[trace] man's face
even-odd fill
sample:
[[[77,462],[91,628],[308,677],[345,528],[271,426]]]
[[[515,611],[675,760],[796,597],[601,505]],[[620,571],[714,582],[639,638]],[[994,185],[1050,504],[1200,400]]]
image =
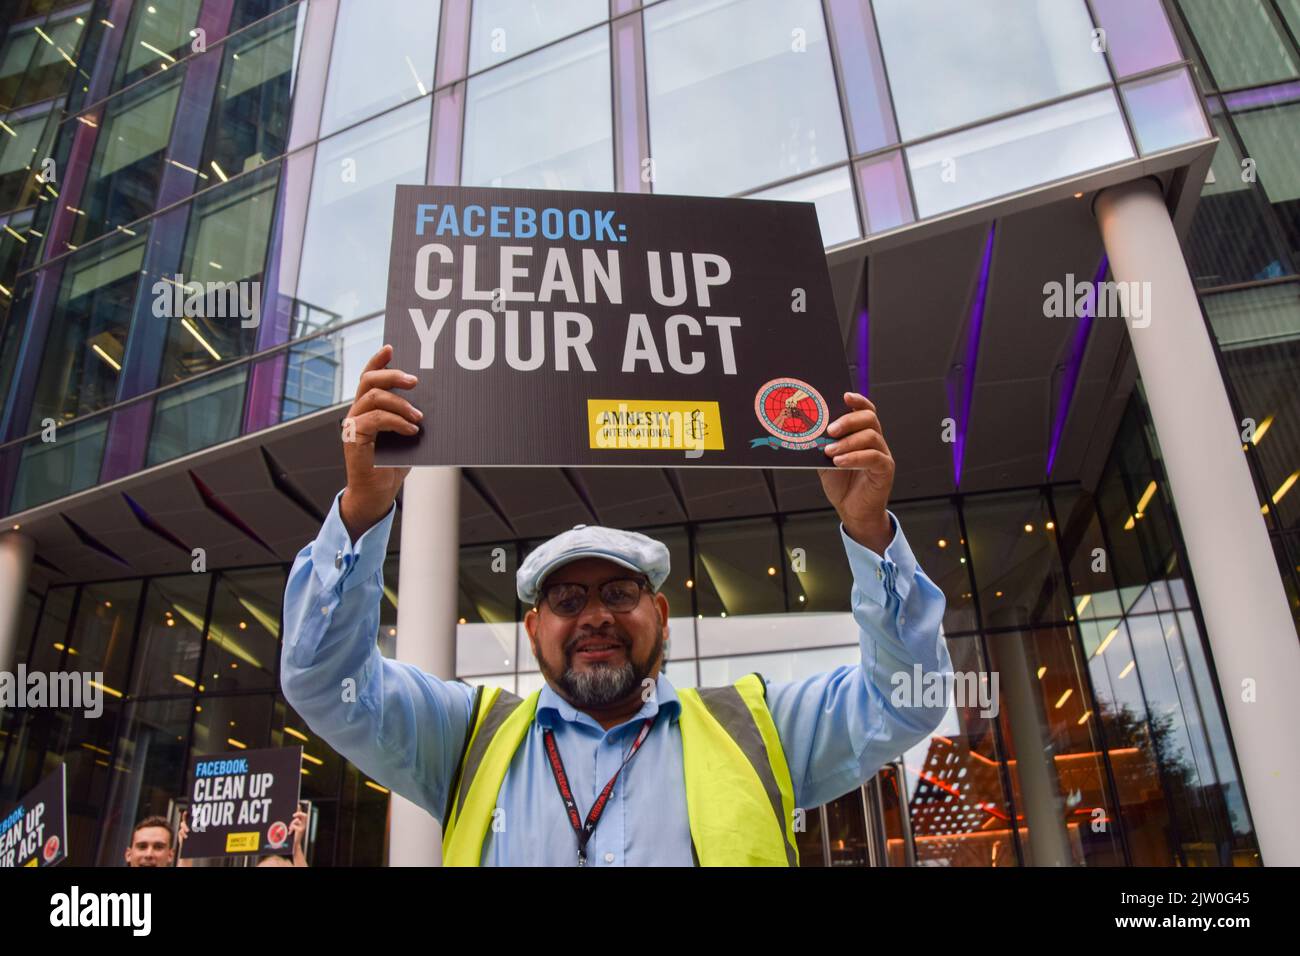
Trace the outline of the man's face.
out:
[[[127,865],[131,867],[156,867],[171,866],[173,854],[171,843],[171,834],[164,827],[152,826],[139,828],[133,835],[131,844],[126,851],[125,858]]]
[[[668,604],[665,597],[643,589],[633,610],[615,613],[605,606],[599,595],[600,586],[611,580],[638,577],[637,573],[599,558],[582,558],[554,570],[543,583],[539,607],[526,612],[525,627],[543,675],[554,689],[578,708],[601,708],[624,700],[639,689],[646,678],[656,679],[662,663],[662,649],[668,634]],[[545,588],[560,583],[582,584],[588,586],[587,603],[575,618],[558,616],[546,603]]]

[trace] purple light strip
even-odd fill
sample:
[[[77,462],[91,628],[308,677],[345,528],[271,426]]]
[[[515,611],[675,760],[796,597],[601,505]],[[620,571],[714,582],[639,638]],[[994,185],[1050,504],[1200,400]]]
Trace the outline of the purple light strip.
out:
[[[1234,111],[1276,105],[1289,100],[1300,99],[1300,80],[1279,84],[1231,93],[1221,95],[1223,100],[1229,110]]]
[[[957,420],[958,430],[953,450],[954,480],[956,488],[960,486],[973,394],[975,371],[987,295],[996,225],[996,219],[989,226],[982,258],[978,283],[972,304],[965,351],[960,401],[961,413]],[[953,405],[951,390],[949,396],[950,411]]]
[[[1088,300],[1086,309],[1075,322],[1065,374],[1062,380],[1051,434],[1046,472],[1049,477],[1053,470],[1061,439],[1081,370],[1081,366],[1095,318],[1095,306],[1099,286],[1103,281],[1109,266],[1108,257],[1103,253],[1093,280],[1093,296]]]

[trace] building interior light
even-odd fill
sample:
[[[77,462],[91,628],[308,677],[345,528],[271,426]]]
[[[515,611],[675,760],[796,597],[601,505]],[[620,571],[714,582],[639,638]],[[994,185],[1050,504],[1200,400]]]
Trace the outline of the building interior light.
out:
[[[140,45],[153,53],[164,58],[170,62],[173,63],[177,62],[175,57],[174,57],[162,50],[150,44],[146,41],[141,40]]]
[[[1027,533],[1032,533],[1034,529],[1033,525],[1027,522],[1024,526],[1024,531]]]
[[[768,566],[767,572],[769,576],[773,576],[776,574],[776,570],[773,566]]]
[[[1136,517],[1141,517],[1146,510],[1148,504],[1156,492],[1157,486],[1155,481],[1150,481],[1138,503],[1136,511]]]
[[[417,88],[421,96],[426,95],[428,91],[423,82],[409,56],[404,57],[407,64],[416,83]]]
[[[948,543],[946,539],[940,538],[937,542],[937,546],[941,549],[946,548]]]
[[[379,792],[385,794],[390,793],[388,789],[370,780],[365,780],[364,782],[366,786]]]
[[[122,692],[92,679],[88,679],[86,683],[92,686],[97,687],[104,692],[119,698],[123,696]]]
[[[181,674],[173,674],[173,679],[193,689],[196,685],[195,681]]]
[[[1131,531],[1135,526],[1135,517],[1131,514],[1122,529],[1126,531]]]
[[[1272,503],[1276,505],[1280,500],[1291,488],[1296,482],[1298,477],[1300,477],[1300,470],[1292,472],[1279,487],[1275,492],[1271,499]]]
[[[1081,614],[1091,600],[1091,594],[1084,594],[1078,601],[1076,608],[1076,614]]]
[[[687,579],[685,582],[685,587],[689,589],[693,588],[694,584],[693,579]]]
[[[221,360],[221,356],[206,340],[199,332],[195,326],[191,324],[188,318],[182,318],[181,323],[184,328],[211,354],[213,358],[219,361]]]
[[[1041,665],[1037,671],[1037,678],[1041,680],[1047,669],[1046,665]]]
[[[1250,444],[1258,445],[1274,421],[1274,415],[1269,414],[1257,427],[1251,437]],[[1243,450],[1247,449],[1248,445],[1243,445]]]
[[[302,758],[318,766],[323,766],[324,762],[322,759],[306,753],[304,751]]]
[[[1073,693],[1073,688],[1067,688],[1055,704],[1055,709],[1060,709],[1066,702]]]
[[[283,728],[284,732],[301,740],[304,742],[308,742],[309,738],[295,728],[287,726]]]
[[[211,160],[210,165],[215,173],[222,182],[227,182],[229,179],[228,175],[225,173],[215,160]]]
[[[1093,655],[1095,657],[1100,656],[1106,649],[1118,632],[1118,625],[1110,631],[1095,651]]]
[[[1092,714],[1092,710],[1086,710],[1077,722],[1078,725],[1082,725],[1088,720],[1089,720]]]
[[[1117,679],[1123,679],[1135,668],[1135,660],[1130,660],[1117,676]]]
[[[247,749],[247,745],[244,743],[232,737],[228,737],[226,742],[230,745],[238,749]]]
[[[120,371],[122,366],[102,349],[98,344],[94,344],[91,349],[116,371]]]

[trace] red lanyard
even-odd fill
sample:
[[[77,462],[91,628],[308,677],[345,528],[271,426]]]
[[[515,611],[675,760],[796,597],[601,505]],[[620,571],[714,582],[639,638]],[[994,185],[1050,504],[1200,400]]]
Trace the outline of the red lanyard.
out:
[[[561,797],[564,802],[567,816],[578,840],[578,866],[586,866],[586,847],[602,814],[622,769],[628,764],[644,742],[657,718],[657,714],[645,720],[629,752],[618,769],[597,797],[590,810],[584,824],[580,815],[551,729],[544,729],[544,739],[547,756]]]

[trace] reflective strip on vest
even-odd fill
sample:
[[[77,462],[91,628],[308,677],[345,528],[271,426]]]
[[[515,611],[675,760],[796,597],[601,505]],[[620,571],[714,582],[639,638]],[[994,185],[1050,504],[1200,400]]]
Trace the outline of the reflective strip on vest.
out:
[[[762,679],[752,673],[728,687],[678,691],[683,707],[679,720],[682,736],[685,784],[692,836],[701,866],[798,866],[798,852],[794,834],[794,788],[776,729],[766,704]]]
[[[798,866],[798,853],[794,835],[794,796],[790,772],[766,701],[762,679],[752,673],[728,687],[679,691],[684,778],[693,849],[701,866]],[[452,811],[444,827],[443,864],[449,866],[478,866],[506,771],[535,717],[540,690],[523,700],[498,688],[485,689],[476,724],[461,764]]]

